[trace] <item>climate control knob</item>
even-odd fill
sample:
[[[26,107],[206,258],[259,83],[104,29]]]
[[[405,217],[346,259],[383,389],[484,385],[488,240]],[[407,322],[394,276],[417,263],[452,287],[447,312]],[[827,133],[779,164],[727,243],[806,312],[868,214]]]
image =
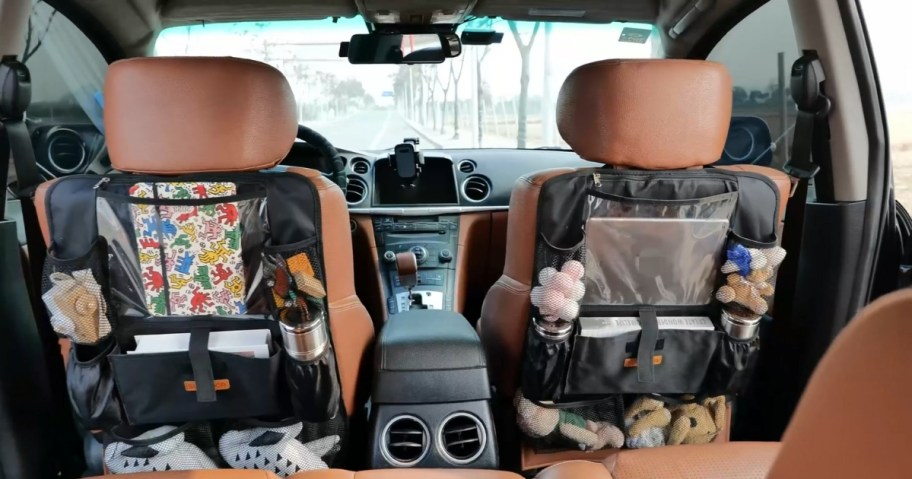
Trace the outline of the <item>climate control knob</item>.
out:
[[[439,253],[439,260],[441,263],[445,263],[449,262],[453,259],[452,252],[448,249],[442,249]]]
[[[417,262],[420,264],[424,263],[427,259],[428,253],[427,249],[422,246],[414,246],[409,249],[410,253],[411,252],[415,255]]]
[[[384,260],[388,263],[395,263],[396,261],[396,254],[392,251],[386,251],[383,256]]]

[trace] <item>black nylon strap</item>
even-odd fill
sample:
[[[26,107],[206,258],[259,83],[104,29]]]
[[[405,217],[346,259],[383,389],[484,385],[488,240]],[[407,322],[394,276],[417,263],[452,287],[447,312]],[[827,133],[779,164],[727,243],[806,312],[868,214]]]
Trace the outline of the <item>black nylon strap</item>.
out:
[[[35,189],[43,180],[39,173],[29,132],[24,122],[17,120],[6,120],[0,126],[0,163],[2,170],[2,185],[6,188],[9,182],[8,174],[11,154],[16,180],[13,195],[21,202],[22,222],[26,237],[26,245],[29,256],[29,283],[30,291],[37,301],[40,296],[41,275],[46,252],[37,214],[33,201]],[[5,195],[5,200],[0,207],[0,218],[5,218],[7,200]]]
[[[213,402],[217,401],[214,380],[214,375],[208,348],[209,330],[205,328],[192,328],[190,334],[189,349],[189,353],[193,375],[196,386],[196,396],[198,402]]]
[[[7,194],[7,187],[9,180],[8,175],[10,163],[10,158],[11,148],[8,134],[4,125],[0,122],[0,178],[4,193],[4,199],[0,205],[0,220],[4,220],[6,218]]]
[[[825,181],[815,182],[818,200],[827,200],[832,190],[828,116],[833,105],[822,89],[825,76],[822,65],[814,52],[806,52],[793,66],[791,90],[793,99],[799,107],[792,144],[792,156],[784,167],[785,171],[792,176],[795,183],[793,194],[787,205],[781,245],[788,253],[778,272],[776,287],[777,295],[774,307],[773,316],[785,324],[790,324],[797,285],[804,228],[809,181],[821,171],[820,164],[828,168],[821,175]]]
[[[656,310],[653,308],[641,308],[639,311],[639,319],[641,330],[637,354],[637,372],[638,382],[645,383],[651,383],[655,382],[655,374],[653,360],[656,345],[658,338],[658,326]]]
[[[35,189],[43,180],[38,169],[30,136],[25,123],[21,121],[7,121],[3,125],[11,149],[16,175],[16,196],[32,198]]]

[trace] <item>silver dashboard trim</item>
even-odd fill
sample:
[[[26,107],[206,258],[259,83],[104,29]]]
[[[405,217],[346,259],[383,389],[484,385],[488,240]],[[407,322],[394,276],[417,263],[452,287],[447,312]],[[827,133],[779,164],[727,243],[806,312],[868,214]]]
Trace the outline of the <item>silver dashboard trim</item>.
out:
[[[494,211],[507,211],[510,206],[442,206],[438,207],[378,207],[356,208],[349,208],[349,214],[355,214],[381,215],[394,216],[426,216]]]

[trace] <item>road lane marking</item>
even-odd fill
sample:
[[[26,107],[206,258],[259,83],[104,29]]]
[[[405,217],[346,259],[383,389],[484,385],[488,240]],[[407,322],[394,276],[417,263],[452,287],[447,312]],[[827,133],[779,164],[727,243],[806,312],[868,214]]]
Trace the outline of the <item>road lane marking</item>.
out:
[[[388,129],[392,114],[392,110],[387,110],[385,118],[379,131],[375,136],[372,141],[370,145],[369,150],[377,150],[381,148],[386,148],[387,146],[382,147],[378,145]]]

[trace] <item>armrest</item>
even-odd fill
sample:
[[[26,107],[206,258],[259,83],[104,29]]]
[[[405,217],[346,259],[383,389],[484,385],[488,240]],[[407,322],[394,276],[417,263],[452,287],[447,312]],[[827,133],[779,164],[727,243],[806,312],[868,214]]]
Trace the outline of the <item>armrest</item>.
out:
[[[376,373],[372,401],[378,403],[426,403],[490,399],[490,388],[488,380],[484,351],[476,332],[462,315],[453,312],[434,310],[413,310],[390,316],[379,336],[375,360]]]

